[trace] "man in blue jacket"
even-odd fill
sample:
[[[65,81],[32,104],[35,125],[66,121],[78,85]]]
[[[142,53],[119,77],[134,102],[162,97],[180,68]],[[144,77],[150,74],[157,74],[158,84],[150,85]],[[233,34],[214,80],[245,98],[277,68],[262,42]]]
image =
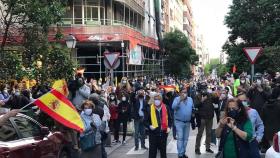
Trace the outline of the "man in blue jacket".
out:
[[[176,127],[177,139],[177,143],[178,157],[181,158],[187,158],[187,156],[185,155],[187,143],[188,143],[188,140],[190,128],[190,123],[192,116],[193,105],[193,101],[191,97],[188,97],[187,90],[188,89],[184,89],[180,91],[180,96],[176,97],[172,105],[172,109],[174,110],[174,122]]]

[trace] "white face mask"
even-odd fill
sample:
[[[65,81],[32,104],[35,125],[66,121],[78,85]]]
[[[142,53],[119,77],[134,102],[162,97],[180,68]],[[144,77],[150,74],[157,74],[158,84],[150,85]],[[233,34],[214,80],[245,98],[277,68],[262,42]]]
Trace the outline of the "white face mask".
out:
[[[245,82],[245,80],[240,80],[240,81],[243,85]]]
[[[84,109],[84,113],[87,115],[91,115],[92,113],[92,109]]]
[[[154,100],[156,106],[160,106],[161,105],[161,101],[159,100]]]
[[[126,97],[122,97],[122,101],[126,101]]]
[[[256,81],[257,85],[261,85],[261,80],[258,80]]]
[[[115,98],[113,95],[111,98],[110,96],[111,100],[112,100],[116,99]]]
[[[128,82],[125,80],[123,80],[122,83],[125,84]]]
[[[8,93],[8,90],[6,89],[3,90],[4,93]]]

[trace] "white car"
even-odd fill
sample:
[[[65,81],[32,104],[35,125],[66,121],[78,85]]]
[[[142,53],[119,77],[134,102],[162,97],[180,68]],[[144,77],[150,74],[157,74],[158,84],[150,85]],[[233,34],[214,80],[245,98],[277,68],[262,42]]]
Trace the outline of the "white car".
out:
[[[265,158],[280,158],[280,131],[274,135],[273,140],[273,144],[267,151],[265,155]]]

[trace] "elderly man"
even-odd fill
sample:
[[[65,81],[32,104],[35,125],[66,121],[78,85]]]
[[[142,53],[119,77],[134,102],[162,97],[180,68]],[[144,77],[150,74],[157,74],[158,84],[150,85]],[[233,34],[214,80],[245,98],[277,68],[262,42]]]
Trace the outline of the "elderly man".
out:
[[[158,94],[155,94],[153,103],[151,105],[147,110],[147,114],[145,117],[145,124],[148,129],[149,127],[149,142],[150,146],[149,151],[149,158],[156,158],[157,156],[157,151],[159,148],[160,152],[161,158],[166,158],[166,152],[167,140],[168,134],[172,125],[172,119],[169,108],[162,102],[162,98],[160,93],[156,93]]]
[[[187,158],[187,156],[185,155],[187,143],[188,143],[188,140],[190,128],[190,123],[192,115],[193,108],[194,106],[193,101],[191,97],[188,97],[187,90],[188,89],[184,89],[180,92],[180,96],[176,97],[172,105],[172,109],[174,110],[174,120],[176,129],[177,137],[177,146],[178,154],[179,158]]]

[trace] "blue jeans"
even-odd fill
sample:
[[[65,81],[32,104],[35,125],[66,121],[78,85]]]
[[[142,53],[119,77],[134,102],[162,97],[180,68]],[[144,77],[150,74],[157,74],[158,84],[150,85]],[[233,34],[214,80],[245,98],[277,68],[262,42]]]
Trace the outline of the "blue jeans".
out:
[[[143,122],[140,120],[134,120],[134,125],[135,131],[134,135],[135,143],[135,147],[139,147],[139,138],[140,136],[141,143],[141,147],[142,149],[145,145],[145,130]]]
[[[185,154],[188,141],[189,134],[190,128],[190,122],[185,123],[180,121],[175,120],[176,131],[177,137],[177,144],[178,156],[184,156]]]

